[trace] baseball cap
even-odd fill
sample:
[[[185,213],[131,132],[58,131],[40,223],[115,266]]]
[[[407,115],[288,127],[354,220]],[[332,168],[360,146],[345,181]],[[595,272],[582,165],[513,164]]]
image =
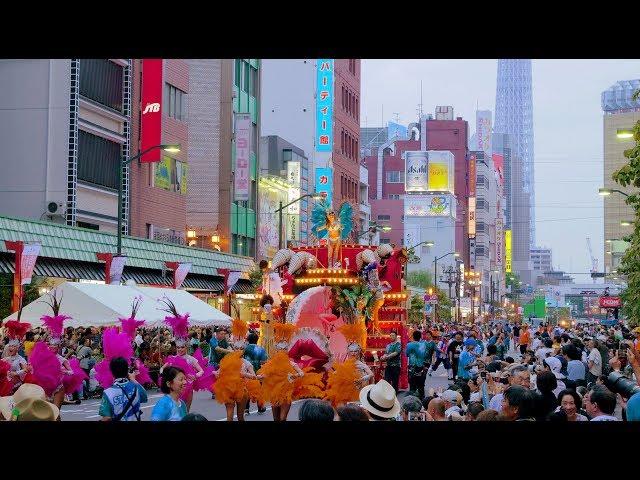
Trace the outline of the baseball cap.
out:
[[[440,396],[443,400],[454,403],[458,403],[458,397],[459,393],[452,390],[445,390]]]
[[[464,341],[464,346],[476,346],[477,344],[476,340],[468,339]]]

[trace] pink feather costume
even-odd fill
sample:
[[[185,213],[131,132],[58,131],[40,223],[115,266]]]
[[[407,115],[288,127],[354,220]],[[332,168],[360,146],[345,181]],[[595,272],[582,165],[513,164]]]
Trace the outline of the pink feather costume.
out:
[[[104,359],[95,366],[96,374],[96,379],[103,388],[108,388],[112,386],[114,379],[109,367],[109,363],[113,358],[122,357],[129,361],[134,356],[130,338],[126,333],[119,333],[117,326],[105,329],[102,340]],[[139,371],[135,380],[142,384],[151,382],[148,373],[148,369],[136,358],[135,363]]]

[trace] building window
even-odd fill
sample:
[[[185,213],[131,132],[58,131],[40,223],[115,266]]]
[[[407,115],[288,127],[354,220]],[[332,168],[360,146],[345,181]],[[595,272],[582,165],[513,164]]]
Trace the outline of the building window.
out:
[[[345,141],[344,143],[345,137],[345,133],[343,129],[341,132],[341,152],[344,156],[345,150],[344,145]]]
[[[389,194],[388,197],[389,199],[394,200],[400,200],[400,194]]]
[[[165,94],[164,99],[165,103],[164,110],[168,116],[177,120],[182,121],[186,121],[186,93],[172,85],[168,83],[165,83]]]
[[[404,181],[404,171],[389,171],[387,172],[386,173],[386,182],[389,183],[403,183]]]
[[[360,154],[358,146],[358,140],[355,140],[355,145],[356,159],[359,160]]]
[[[121,151],[121,145],[117,143],[81,130],[79,130],[78,157],[78,180],[85,181],[97,185],[117,190],[118,173]]]
[[[478,221],[476,224],[476,231],[479,232],[485,232],[485,228],[486,226],[484,222]]]
[[[358,98],[356,98],[355,103],[355,116],[357,120],[359,117],[359,102]]]
[[[389,238],[380,238],[380,243],[383,244],[390,244],[391,242]]]
[[[345,89],[343,84],[341,87],[341,104],[344,111],[345,108]]]
[[[105,106],[122,113],[123,111],[123,80],[124,78],[123,67],[112,62],[106,59],[83,59],[81,63],[80,74],[80,95],[97,102]]]
[[[391,218],[390,215],[378,215],[377,218],[378,221],[390,221]]]
[[[257,96],[258,80],[258,69],[254,68],[250,65],[249,66],[250,72],[249,91],[249,95],[255,97]]]
[[[242,60],[238,59],[235,59],[235,72],[234,83],[237,88],[240,88],[241,78],[241,66]]]
[[[243,62],[244,74],[243,84],[243,88],[242,89],[247,92],[249,91],[250,75],[250,64],[246,62]]]
[[[85,222],[79,221],[77,221],[76,224],[77,227],[82,228],[94,230],[99,230],[99,225]]]

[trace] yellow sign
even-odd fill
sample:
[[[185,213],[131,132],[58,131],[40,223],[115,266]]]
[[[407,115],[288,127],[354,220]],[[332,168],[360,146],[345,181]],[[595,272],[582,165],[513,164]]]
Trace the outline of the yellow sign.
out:
[[[505,273],[512,273],[512,230],[504,230],[505,246]]]
[[[449,176],[448,165],[444,163],[429,162],[428,186],[428,190],[433,191],[450,191],[452,190],[449,185]]]
[[[187,194],[187,188],[188,168],[188,164],[184,163],[183,162],[182,167],[180,183],[180,192],[183,196]]]

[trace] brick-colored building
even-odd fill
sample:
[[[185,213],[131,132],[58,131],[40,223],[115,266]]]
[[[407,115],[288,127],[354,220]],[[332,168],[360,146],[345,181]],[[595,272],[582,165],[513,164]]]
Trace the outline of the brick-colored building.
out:
[[[189,66],[185,60],[164,59],[163,67],[162,144],[180,144],[181,150],[177,153],[163,152],[162,164],[133,162],[130,167],[130,235],[176,243],[186,243],[186,202],[188,186],[182,184],[188,176],[188,119],[187,96],[189,92]],[[136,155],[140,150],[141,89],[144,73],[141,59],[134,59],[133,64],[133,84],[132,95],[133,101],[131,156]]]
[[[335,59],[334,66],[335,71],[334,90],[334,142],[332,160],[334,171],[333,175],[334,181],[333,198],[334,208],[338,208],[343,201],[349,201],[354,206],[354,212],[358,212],[358,204],[360,169],[360,88],[361,63],[360,59]]]

